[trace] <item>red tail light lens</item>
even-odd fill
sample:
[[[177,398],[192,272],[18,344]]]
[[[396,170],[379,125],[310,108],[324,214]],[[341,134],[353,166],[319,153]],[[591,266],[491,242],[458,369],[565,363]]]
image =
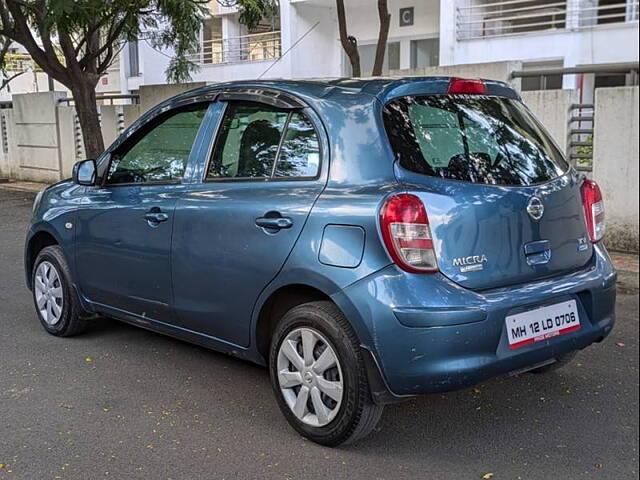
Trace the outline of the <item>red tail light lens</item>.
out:
[[[585,180],[581,188],[584,209],[587,229],[592,242],[595,243],[601,240],[605,234],[605,213],[604,204],[601,191],[597,183],[591,180]]]
[[[426,273],[439,271],[438,269],[427,213],[422,201],[416,195],[406,194],[397,194],[387,199],[381,210],[380,217],[380,222],[384,243],[393,261],[403,270],[414,273]]]
[[[447,93],[450,94],[472,94],[483,95],[487,93],[487,89],[486,85],[483,80],[475,79],[451,78]]]

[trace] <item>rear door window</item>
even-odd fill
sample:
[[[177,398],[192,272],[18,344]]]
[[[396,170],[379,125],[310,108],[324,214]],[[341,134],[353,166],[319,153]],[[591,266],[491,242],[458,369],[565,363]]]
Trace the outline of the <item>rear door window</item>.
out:
[[[286,134],[283,141],[275,171],[275,177],[312,177],[316,176],[319,168],[320,154],[319,142],[314,127],[308,118],[300,112],[293,112],[288,122]]]
[[[303,112],[285,110],[262,104],[249,102],[231,102],[227,107],[214,149],[207,173],[207,180],[230,179],[308,178],[316,176],[319,170],[320,153],[318,136],[312,123]]]
[[[442,95],[438,96],[405,97],[393,101],[385,107],[384,116],[385,126],[397,158],[403,167],[420,174],[475,183],[502,185],[529,185],[546,182],[563,174],[568,168],[568,164],[543,128],[520,102],[510,99],[485,96]]]
[[[207,178],[267,178],[271,176],[274,163],[286,124],[289,112],[265,105],[255,104],[231,103],[227,107],[208,173]]]

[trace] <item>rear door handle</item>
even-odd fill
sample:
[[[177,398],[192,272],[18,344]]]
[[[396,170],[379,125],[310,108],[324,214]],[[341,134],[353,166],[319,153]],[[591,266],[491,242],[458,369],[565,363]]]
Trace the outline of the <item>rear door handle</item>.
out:
[[[293,226],[293,222],[291,218],[287,217],[261,217],[257,218],[255,222],[257,226],[262,228],[278,230],[291,228]]]
[[[168,220],[169,216],[165,213],[161,212],[147,212],[144,216],[145,220],[146,220],[151,223],[157,224]]]

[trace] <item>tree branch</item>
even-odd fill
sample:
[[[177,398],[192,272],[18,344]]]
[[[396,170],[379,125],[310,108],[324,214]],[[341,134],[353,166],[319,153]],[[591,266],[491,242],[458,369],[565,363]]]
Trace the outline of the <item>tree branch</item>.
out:
[[[129,19],[125,16],[121,21],[110,26],[106,37],[102,39],[102,46],[93,51],[87,48],[87,52],[79,62],[82,67],[88,67],[90,63],[97,60],[99,63],[96,69],[96,73],[100,74],[104,73],[101,66],[111,64],[111,58],[108,62],[100,61],[100,57],[104,54],[108,57],[113,57],[113,45],[121,36]]]
[[[342,46],[350,61],[352,68],[352,77],[360,77],[361,75],[360,56],[358,51],[356,38],[348,35],[345,10],[344,4],[344,0],[336,0],[340,39]]]
[[[372,76],[380,76],[382,75],[390,25],[391,16],[388,10],[387,0],[378,0],[378,9],[380,24],[376,53]]]
[[[0,91],[7,87],[10,83],[12,81],[16,78],[26,73],[26,71],[22,71],[16,73],[10,77],[6,77],[6,72],[4,71],[2,72],[4,77],[2,80],[0,86]]]

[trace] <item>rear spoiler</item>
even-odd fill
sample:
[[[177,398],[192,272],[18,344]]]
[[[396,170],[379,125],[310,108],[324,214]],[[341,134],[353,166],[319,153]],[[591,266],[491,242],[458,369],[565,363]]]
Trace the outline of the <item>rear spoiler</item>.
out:
[[[389,84],[381,91],[376,93],[377,98],[384,104],[396,98],[407,96],[441,95],[448,94],[457,94],[480,95],[497,96],[516,100],[520,100],[519,94],[506,83],[493,80],[479,79],[466,79],[455,77],[416,77],[412,78],[403,78]]]

